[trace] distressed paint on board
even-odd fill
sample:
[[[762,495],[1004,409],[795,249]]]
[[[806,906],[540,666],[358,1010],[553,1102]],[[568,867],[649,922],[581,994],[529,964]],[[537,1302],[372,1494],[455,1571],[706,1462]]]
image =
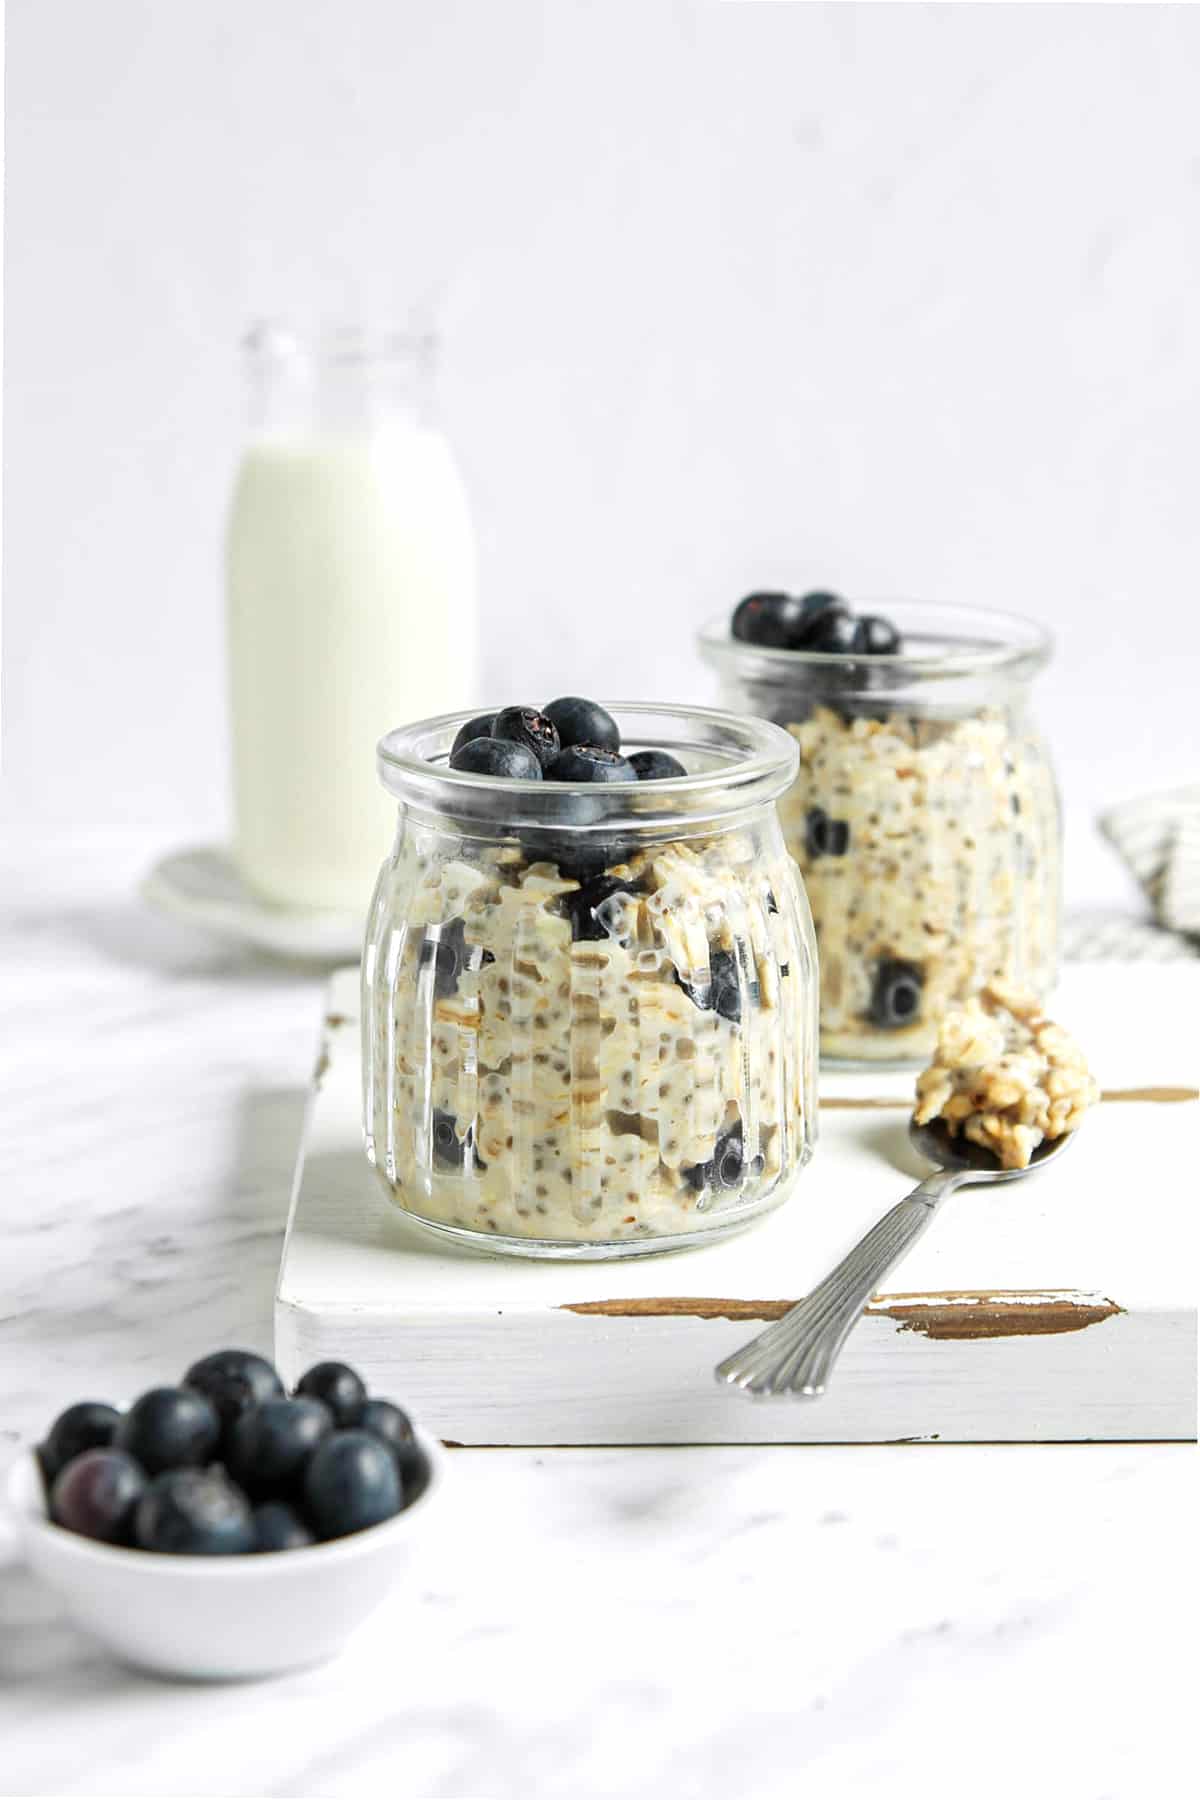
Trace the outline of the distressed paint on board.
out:
[[[933,1339],[966,1339],[1037,1335],[1080,1330],[1118,1314],[1124,1309],[1106,1296],[1068,1290],[994,1293],[969,1291],[881,1296],[871,1301],[865,1311],[870,1315],[897,1319],[900,1330],[915,1331]],[[568,1303],[561,1310],[587,1315],[621,1318],[638,1317],[688,1317],[766,1323],[782,1318],[796,1300],[745,1300],[679,1296]]]

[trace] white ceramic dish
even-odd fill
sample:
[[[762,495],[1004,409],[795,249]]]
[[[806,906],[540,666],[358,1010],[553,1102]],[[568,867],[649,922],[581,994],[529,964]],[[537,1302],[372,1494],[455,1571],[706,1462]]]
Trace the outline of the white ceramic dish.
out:
[[[444,1480],[444,1457],[438,1444],[419,1432],[417,1440],[429,1462],[430,1477],[420,1496],[396,1518],[362,1532],[301,1550],[227,1557],[176,1556],[112,1547],[64,1530],[48,1521],[40,1470],[32,1450],[21,1455],[8,1473],[8,1503],[28,1565],[58,1594],[81,1629],[106,1645],[119,1659],[156,1673],[199,1680],[232,1680],[266,1676],[323,1662],[338,1654],[353,1631],[384,1603],[412,1562],[414,1535],[424,1526]]]
[[[142,896],[155,907],[225,938],[236,940],[285,958],[326,963],[357,962],[361,954],[365,923],[366,903],[361,917],[352,913],[283,908],[270,905],[246,888],[229,853],[218,846],[202,846],[174,852],[157,862],[140,883]]]

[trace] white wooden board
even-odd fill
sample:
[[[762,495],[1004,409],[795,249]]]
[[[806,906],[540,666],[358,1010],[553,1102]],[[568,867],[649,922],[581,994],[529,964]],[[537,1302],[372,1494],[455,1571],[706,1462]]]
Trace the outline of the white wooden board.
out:
[[[1194,1232],[1199,1152],[1195,1057],[1200,965],[1090,964],[1067,968],[1054,1009],[1082,1038],[1107,1095],[1068,1156],[1042,1177],[954,1196],[855,1330],[824,1399],[757,1401],[715,1384],[713,1365],[806,1292],[881,1213],[925,1172],[909,1150],[905,1131],[911,1074],[823,1074],[819,1151],[784,1208],[738,1236],[700,1249],[611,1263],[540,1263],[457,1252],[419,1231],[390,1203],[361,1150],[357,971],[333,977],[276,1298],[276,1356],[287,1378],[326,1355],[356,1362],[377,1388],[405,1399],[431,1429],[451,1442],[498,1444],[1042,1440],[1194,1438],[1196,1430],[1196,1326]]]

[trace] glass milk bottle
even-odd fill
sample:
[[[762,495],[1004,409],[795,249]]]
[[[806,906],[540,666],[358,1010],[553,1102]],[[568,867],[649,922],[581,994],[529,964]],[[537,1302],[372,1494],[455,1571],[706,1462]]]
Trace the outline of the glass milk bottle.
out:
[[[286,906],[366,912],[378,867],[394,832],[394,814],[374,777],[375,744],[389,729],[410,718],[461,707],[474,697],[476,670],[475,546],[466,498],[450,447],[430,417],[434,343],[427,337],[377,336],[349,327],[326,333],[314,344],[280,328],[260,327],[246,341],[253,409],[252,432],[237,474],[227,530],[227,586],[235,803],[235,856],[242,879],[261,899]]]

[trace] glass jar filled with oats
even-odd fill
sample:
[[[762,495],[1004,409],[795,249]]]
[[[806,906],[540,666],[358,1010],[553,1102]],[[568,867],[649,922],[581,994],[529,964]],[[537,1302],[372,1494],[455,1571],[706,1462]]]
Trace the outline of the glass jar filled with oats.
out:
[[[940,1014],[999,979],[1044,995],[1056,977],[1060,915],[1060,821],[1055,775],[1030,711],[1030,684],[1051,655],[1051,639],[1039,625],[1012,615],[964,608],[896,603],[882,615],[851,608],[831,594],[747,596],[732,617],[713,622],[701,632],[701,654],[719,671],[723,703],[782,725],[799,745],[798,775],[779,805],[786,841],[804,876],[819,944],[821,1049],[827,1059],[865,1065],[924,1062],[934,1046]]]
[[[713,711],[628,705],[604,714],[633,765],[649,766],[649,777],[611,783],[513,778],[459,767],[456,745],[481,722],[459,713],[394,731],[379,744],[379,776],[399,807],[398,834],[375,891],[361,974],[366,1152],[398,1205],[430,1229],[493,1250],[536,1256],[617,1257],[714,1239],[784,1201],[812,1151],[816,1129],[817,977],[812,923],[802,884],[785,846],[775,803],[796,775],[797,744],[773,725]]]

